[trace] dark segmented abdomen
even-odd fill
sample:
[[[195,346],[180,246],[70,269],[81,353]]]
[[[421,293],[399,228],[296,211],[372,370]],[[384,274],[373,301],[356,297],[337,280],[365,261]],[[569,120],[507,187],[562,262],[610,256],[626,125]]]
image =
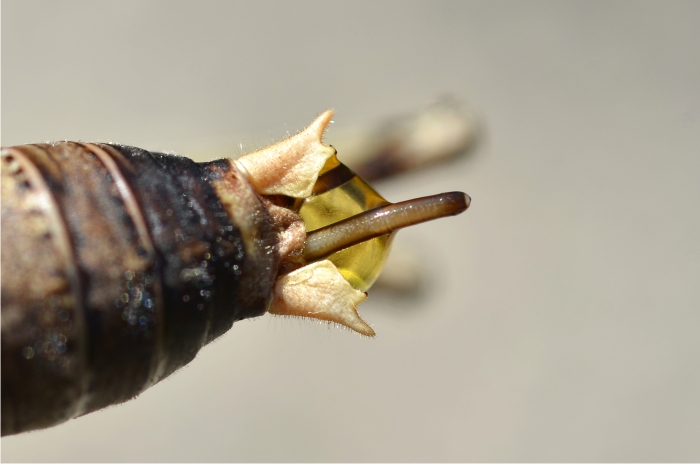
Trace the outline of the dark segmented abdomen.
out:
[[[68,142],[5,148],[2,161],[2,435],[47,426],[128,399],[190,361],[204,344],[227,330],[235,320],[262,314],[265,302],[253,305],[241,301],[240,277],[248,265],[245,247],[239,230],[224,209],[211,184],[211,176],[227,167],[216,162],[199,164],[182,157],[149,152],[132,147]]]

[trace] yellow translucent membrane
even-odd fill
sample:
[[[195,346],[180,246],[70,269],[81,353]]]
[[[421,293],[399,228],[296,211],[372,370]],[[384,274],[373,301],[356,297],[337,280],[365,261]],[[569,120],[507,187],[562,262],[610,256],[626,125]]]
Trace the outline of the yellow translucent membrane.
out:
[[[299,209],[299,214],[305,223],[307,232],[309,232],[377,207],[390,204],[382,197],[366,182],[355,174],[346,182],[339,186],[325,192],[305,198]],[[388,255],[394,232],[350,247],[332,254],[327,258],[335,265],[346,280],[355,288],[360,291],[365,291],[370,288],[379,275]],[[326,172],[340,164],[334,155],[329,159],[320,174]]]

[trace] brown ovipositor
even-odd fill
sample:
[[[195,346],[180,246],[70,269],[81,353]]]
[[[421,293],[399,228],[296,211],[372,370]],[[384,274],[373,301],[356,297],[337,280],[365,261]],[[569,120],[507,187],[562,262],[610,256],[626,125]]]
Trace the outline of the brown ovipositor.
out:
[[[131,398],[191,361],[202,347],[228,330],[234,322],[269,312],[337,322],[366,335],[375,334],[354,309],[366,295],[351,286],[324,255],[313,259],[303,221],[293,206],[320,192],[313,190],[320,173],[332,171],[336,150],[321,144],[321,136],[333,113],[328,111],[297,136],[235,161],[225,159],[205,163],[122,145],[65,142],[4,148],[2,156],[2,435],[47,427]],[[394,216],[385,204],[380,216],[357,215],[367,239],[418,222],[463,211],[468,205],[468,196],[453,193],[433,201],[439,206],[450,200],[454,206],[432,209],[423,204],[407,215],[405,206]],[[355,244],[331,225],[307,234],[323,244],[324,250],[339,250]],[[323,188],[336,188],[339,181]]]

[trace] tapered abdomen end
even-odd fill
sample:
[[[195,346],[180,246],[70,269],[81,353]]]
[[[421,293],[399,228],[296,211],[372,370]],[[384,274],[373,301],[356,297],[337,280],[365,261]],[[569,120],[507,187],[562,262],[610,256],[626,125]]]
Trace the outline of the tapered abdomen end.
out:
[[[359,176],[338,161],[334,149],[321,144],[321,137],[333,114],[329,111],[324,113],[305,130],[283,142],[246,156],[233,163],[259,194],[298,214],[305,226],[305,240],[296,247],[291,247],[287,258],[283,257],[268,313],[309,318],[340,324],[366,336],[374,336],[374,331],[359,316],[355,307],[366,298],[366,292],[378,277],[386,259],[395,232],[404,227],[460,213],[469,208],[470,198],[462,192],[450,192],[393,204],[387,201]]]

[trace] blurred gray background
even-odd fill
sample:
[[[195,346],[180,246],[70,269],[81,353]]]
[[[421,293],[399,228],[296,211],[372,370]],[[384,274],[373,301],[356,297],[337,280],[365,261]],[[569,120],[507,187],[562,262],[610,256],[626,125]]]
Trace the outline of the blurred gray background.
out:
[[[419,108],[447,92],[469,102],[481,116],[486,134],[471,157],[379,186],[391,202],[453,189],[470,193],[473,204],[464,215],[403,231],[398,239],[419,249],[428,283],[418,297],[373,293],[359,310],[379,334],[372,340],[312,322],[265,317],[236,324],[226,336],[204,349],[190,366],[128,403],[47,430],[2,439],[3,461],[213,461],[304,460],[359,461],[700,460],[700,79],[700,2],[253,2],[196,1],[45,2],[2,1],[2,145],[62,139],[107,140],[185,154],[228,144],[236,154],[263,146],[305,126],[323,109],[336,109],[335,123],[325,140],[347,128]]]

